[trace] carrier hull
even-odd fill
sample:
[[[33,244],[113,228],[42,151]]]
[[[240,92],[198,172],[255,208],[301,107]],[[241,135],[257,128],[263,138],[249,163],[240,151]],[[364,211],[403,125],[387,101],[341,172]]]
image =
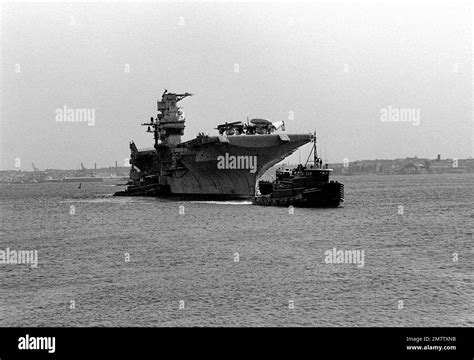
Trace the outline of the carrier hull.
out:
[[[251,136],[239,135],[223,137],[205,138],[200,143],[195,139],[187,143],[180,144],[175,150],[179,157],[179,164],[172,170],[163,170],[158,150],[155,154],[150,154],[150,150],[143,152],[143,156],[147,158],[146,162],[137,160],[141,157],[139,152],[135,163],[148,173],[147,178],[140,181],[132,182],[126,191],[117,193],[116,195],[141,196],[168,196],[209,199],[251,199],[255,194],[255,188],[256,180],[272,166],[291,154],[299,147],[311,141],[310,134],[289,134],[284,136],[276,135],[255,135]],[[232,168],[232,163],[228,164],[231,168],[221,168],[218,163],[227,157],[228,159],[243,157],[247,159],[256,159],[252,168]]]

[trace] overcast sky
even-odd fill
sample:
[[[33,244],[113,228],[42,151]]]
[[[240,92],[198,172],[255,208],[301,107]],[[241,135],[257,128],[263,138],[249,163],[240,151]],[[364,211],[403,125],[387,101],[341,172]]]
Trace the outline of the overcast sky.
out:
[[[286,121],[288,133],[317,131],[323,157],[331,162],[415,156],[433,158],[437,156],[464,158],[473,156],[472,89],[472,6],[460,3],[377,4],[373,3],[208,3],[50,3],[38,4],[10,3],[2,5],[1,154],[1,169],[15,169],[15,159],[21,159],[21,170],[31,170],[31,161],[39,168],[79,168],[82,161],[88,167],[113,166],[116,159],[121,166],[129,154],[128,142],[133,139],[139,148],[152,147],[153,139],[139,124],[156,115],[156,102],[165,88],[172,92],[192,92],[194,96],[181,101],[187,120],[184,141],[193,138],[200,132],[215,134],[217,124],[257,117]],[[57,109],[86,108],[95,112],[95,124],[57,121]],[[390,106],[392,114],[401,109],[413,109],[408,122],[383,121],[383,114]],[[302,159],[308,151],[307,146],[301,152]],[[298,160],[298,151],[292,158]]]

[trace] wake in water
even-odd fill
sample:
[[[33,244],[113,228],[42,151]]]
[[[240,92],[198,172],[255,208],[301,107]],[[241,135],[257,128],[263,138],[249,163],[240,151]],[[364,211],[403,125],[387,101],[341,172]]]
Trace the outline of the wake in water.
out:
[[[70,196],[74,199],[95,199],[108,198],[112,198],[113,196],[113,194],[99,194],[87,193],[84,193],[80,194],[74,194]]]
[[[190,203],[203,204],[209,204],[228,205],[250,205],[253,203],[250,201],[190,201]]]
[[[119,203],[121,204],[131,202],[137,199],[125,198],[118,198],[113,196],[113,194],[76,194],[71,196],[70,198],[60,202],[65,203],[75,203],[79,202],[94,203]]]

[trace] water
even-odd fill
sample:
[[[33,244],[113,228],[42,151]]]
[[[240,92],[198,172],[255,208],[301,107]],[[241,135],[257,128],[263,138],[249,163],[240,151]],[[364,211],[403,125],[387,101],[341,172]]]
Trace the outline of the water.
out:
[[[169,201],[151,198],[128,198],[111,196],[119,187],[96,183],[84,183],[81,190],[74,184],[0,185],[1,213],[0,250],[38,250],[38,268],[25,264],[0,264],[0,326],[474,326],[473,270],[474,260],[472,234],[473,174],[435,175],[342,177],[337,179],[345,184],[346,201],[343,207],[335,209],[295,209],[293,216],[287,208],[254,206],[246,202]],[[365,252],[364,267],[353,264],[326,264],[324,252],[335,247],[342,250],[359,249]],[[179,214],[180,205],[184,206],[184,214]],[[130,261],[125,261],[126,253],[130,254]],[[403,206],[403,214],[399,214],[399,206]],[[76,214],[70,214],[72,204]]]

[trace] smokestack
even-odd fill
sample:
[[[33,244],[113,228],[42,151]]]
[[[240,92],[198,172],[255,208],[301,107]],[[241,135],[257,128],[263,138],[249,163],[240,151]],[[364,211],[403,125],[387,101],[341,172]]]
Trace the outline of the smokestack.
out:
[[[95,162],[94,165],[95,170],[97,170],[97,164]]]
[[[115,168],[117,169],[118,168],[118,164],[116,160],[115,162]]]
[[[439,162],[441,160],[441,156],[439,153],[437,156],[437,161]]]

